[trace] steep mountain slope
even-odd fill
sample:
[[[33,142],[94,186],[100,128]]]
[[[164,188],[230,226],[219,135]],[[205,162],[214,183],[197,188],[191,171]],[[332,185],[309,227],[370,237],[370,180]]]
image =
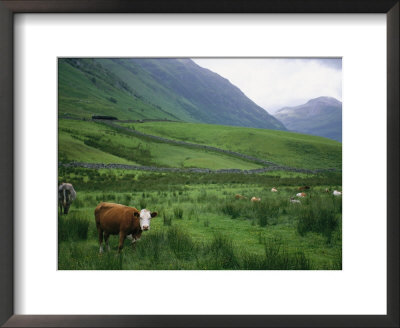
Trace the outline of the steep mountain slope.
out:
[[[283,123],[291,131],[320,136],[336,140],[342,142],[342,103],[336,99],[331,97],[319,97],[310,100],[305,104],[294,107],[285,107],[276,112],[275,117]]]
[[[236,87],[219,75],[199,66],[189,59],[93,59],[65,58],[59,60],[59,115],[65,115],[82,117],[89,117],[94,114],[104,114],[116,116],[121,119],[161,119],[263,128],[285,130],[284,125],[248,98]]]

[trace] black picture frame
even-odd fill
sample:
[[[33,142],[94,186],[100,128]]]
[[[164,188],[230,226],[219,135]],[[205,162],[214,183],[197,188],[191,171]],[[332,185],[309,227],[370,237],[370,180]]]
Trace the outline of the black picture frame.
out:
[[[89,1],[59,0],[40,0],[36,1],[0,0],[0,151],[0,324],[6,327],[159,327],[167,326],[184,327],[219,327],[223,326],[238,327],[399,327],[399,132],[399,0],[274,0],[270,1],[250,0],[206,0],[200,1],[168,0],[93,0]],[[154,316],[134,315],[130,316],[68,315],[14,315],[13,281],[13,234],[18,232],[13,230],[13,208],[18,206],[18,199],[13,196],[14,173],[13,114],[13,16],[17,13],[385,13],[387,17],[387,315],[258,315],[254,316],[196,315],[162,315]]]

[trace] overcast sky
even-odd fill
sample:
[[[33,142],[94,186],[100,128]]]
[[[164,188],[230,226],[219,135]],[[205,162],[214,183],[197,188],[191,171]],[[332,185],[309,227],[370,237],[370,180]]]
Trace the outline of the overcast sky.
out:
[[[321,96],[330,96],[342,101],[342,63],[341,59],[298,59],[280,58],[246,59],[242,58],[238,59],[207,59],[203,58],[199,59],[192,59],[199,65],[219,74],[241,89],[251,100],[271,113],[285,106],[295,106],[303,104],[309,100]]]

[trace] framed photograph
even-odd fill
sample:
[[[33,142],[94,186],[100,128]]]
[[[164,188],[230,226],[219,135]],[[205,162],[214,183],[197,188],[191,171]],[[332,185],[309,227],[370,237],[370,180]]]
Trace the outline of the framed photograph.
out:
[[[90,1],[83,3],[67,1],[0,1],[1,122],[0,195],[2,210],[0,225],[0,322],[4,327],[29,326],[232,326],[301,327],[353,326],[399,327],[398,251],[399,141],[399,1],[302,2],[287,1],[211,3]]]

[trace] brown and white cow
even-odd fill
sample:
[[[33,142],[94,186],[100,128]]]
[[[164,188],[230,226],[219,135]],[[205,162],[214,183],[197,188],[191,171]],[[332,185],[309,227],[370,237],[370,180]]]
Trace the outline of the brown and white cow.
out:
[[[297,189],[300,191],[309,190],[310,188],[310,186],[302,186]]]
[[[102,202],[95,208],[95,220],[98,233],[101,254],[103,251],[103,233],[104,235],[104,239],[108,250],[110,249],[108,240],[110,235],[119,235],[119,239],[118,252],[120,252],[123,247],[124,240],[128,235],[132,235],[133,242],[140,239],[142,232],[150,229],[150,220],[157,216],[157,212],[151,212],[147,209],[143,209],[140,211],[135,208],[119,204]]]
[[[306,197],[306,194],[302,192],[303,193],[297,193],[296,196],[299,197]]]
[[[261,198],[256,197],[252,197],[251,200],[251,202],[260,202],[261,200]]]
[[[248,198],[244,196],[239,194],[236,194],[235,197],[237,199],[246,199]]]
[[[271,190],[271,192],[277,192],[278,191],[274,186]]]

